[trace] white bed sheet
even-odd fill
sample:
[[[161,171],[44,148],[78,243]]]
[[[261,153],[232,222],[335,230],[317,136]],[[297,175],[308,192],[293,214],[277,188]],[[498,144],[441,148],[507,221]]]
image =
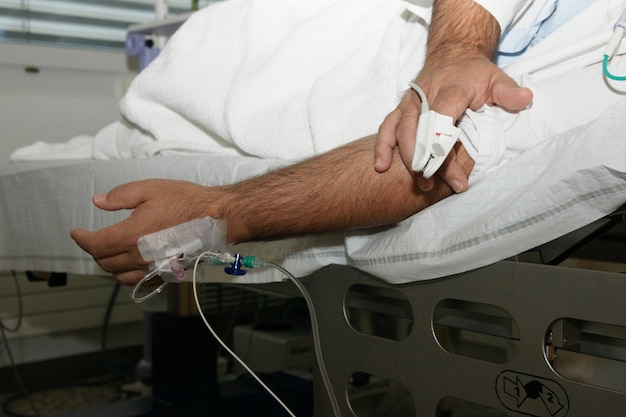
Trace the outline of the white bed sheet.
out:
[[[233,251],[277,261],[301,277],[328,264],[349,264],[378,276],[393,284],[441,277],[487,265],[547,242],[607,215],[626,201],[626,100],[612,107],[594,122],[563,134],[529,150],[478,181],[466,193],[449,198],[399,224],[385,229],[355,231],[345,236],[341,233],[239,245]],[[90,199],[94,193],[106,191],[118,184],[143,178],[164,177],[189,180],[207,184],[222,184],[245,178],[279,166],[285,162],[265,159],[203,155],[103,161],[57,161],[11,164],[0,167],[0,231],[0,270],[39,270],[94,274],[102,273],[90,257],[79,249],[69,237],[69,229],[78,226],[93,230],[122,220],[129,212],[102,212],[92,207]],[[241,282],[265,282],[281,279],[276,272],[259,270],[237,278],[221,274],[209,274],[202,279]]]

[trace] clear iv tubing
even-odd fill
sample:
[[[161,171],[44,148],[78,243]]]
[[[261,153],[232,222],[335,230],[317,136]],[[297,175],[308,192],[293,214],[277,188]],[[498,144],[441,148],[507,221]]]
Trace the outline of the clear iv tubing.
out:
[[[341,417],[338,403],[333,391],[323,358],[322,353],[317,318],[314,307],[313,301],[305,287],[297,279],[294,275],[280,265],[253,257],[246,257],[252,264],[253,269],[266,266],[274,268],[282,273],[296,286],[303,296],[308,307],[312,325],[312,333],[315,352],[321,376],[333,410],[334,417]],[[213,258],[218,261],[221,259],[215,258],[215,252],[206,252],[198,255],[193,268],[192,283],[194,298],[197,309],[202,320],[209,331],[222,347],[278,402],[278,404],[292,417],[297,417],[281,399],[256,375],[254,371],[227,346],[215,332],[204,314],[200,304],[197,288],[197,281],[196,277],[198,265],[204,257]],[[230,254],[223,254],[227,256]]]
[[[162,283],[155,289],[143,296],[139,297],[137,296],[137,292],[142,288],[144,283],[159,275],[159,269],[155,268],[145,275],[134,287],[130,295],[130,298],[133,303],[140,303],[145,301],[161,293],[168,284],[167,280]]]

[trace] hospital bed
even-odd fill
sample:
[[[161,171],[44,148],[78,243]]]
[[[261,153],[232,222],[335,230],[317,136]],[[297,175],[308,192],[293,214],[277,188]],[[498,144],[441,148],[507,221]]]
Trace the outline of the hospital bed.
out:
[[[399,391],[410,398],[408,407],[396,415],[439,416],[479,415],[556,417],[623,416],[626,405],[626,297],[624,206],[626,199],[626,129],[622,103],[594,123],[532,149],[476,182],[466,194],[454,196],[400,223],[383,229],[354,231],[238,245],[230,250],[276,261],[303,280],[315,303],[325,364],[342,416],[363,415],[360,393]],[[94,230],[123,219],[129,212],[100,212],[91,205],[90,196],[129,181],[162,176],[208,184],[227,184],[284,165],[284,161],[232,156],[190,155],[118,160],[65,160],[13,163],[0,167],[0,270],[64,272],[103,275],[93,260],[70,240],[69,229],[78,226]],[[235,284],[244,283],[294,294],[294,290],[275,271],[262,269],[234,278],[206,267],[202,280]],[[322,383],[315,383],[316,416],[333,415]],[[591,263],[585,258],[599,258],[602,267],[595,270],[577,268]],[[475,409],[478,414],[462,414],[460,410]]]
[[[626,102],[613,106],[597,120],[562,134],[523,153],[499,169],[473,182],[468,192],[450,198],[398,224],[389,227],[237,245],[230,250],[275,261],[300,278],[313,299],[320,332],[323,360],[342,416],[496,417],[524,415],[539,417],[623,417],[626,409],[626,250],[624,222],[626,195]],[[129,212],[100,212],[91,205],[90,196],[129,181],[159,177],[187,180],[209,185],[226,184],[282,166],[286,161],[246,157],[204,154],[116,160],[60,160],[16,163],[0,167],[0,270],[45,271],[97,275],[104,273],[68,236],[73,226],[94,230],[122,220]],[[226,276],[214,268],[205,269],[202,280],[247,285],[297,296],[297,291],[274,270],[251,270],[243,277]],[[315,416],[334,415],[318,370],[315,376]],[[144,45],[143,37],[128,46]],[[134,31],[141,36],[144,28],[140,26]]]

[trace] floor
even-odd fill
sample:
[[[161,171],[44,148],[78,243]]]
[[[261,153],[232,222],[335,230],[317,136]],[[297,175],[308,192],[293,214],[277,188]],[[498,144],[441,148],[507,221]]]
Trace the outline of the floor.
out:
[[[129,382],[143,352],[140,346],[135,348],[107,353],[107,357],[97,354],[69,358],[37,365],[22,367],[22,377],[30,393],[30,399],[14,394],[1,394],[2,390],[7,391],[7,384],[16,379],[10,372],[0,373],[0,417],[29,417],[34,416],[57,417],[93,417],[108,416],[121,417],[146,415],[142,413],[127,413],[135,404],[140,403],[138,407],[145,405],[145,400],[151,401],[149,388],[141,384]],[[389,390],[380,401],[365,407],[362,413],[358,413],[359,417],[413,417],[410,396],[400,390]],[[450,404],[451,411],[441,411],[437,417],[509,417],[504,413],[465,404]],[[240,396],[232,396],[226,412],[218,413],[223,417],[243,417],[240,413],[233,411],[241,403]],[[228,399],[227,390],[222,386],[222,399]],[[48,387],[51,381],[56,383],[57,387]],[[13,387],[10,392],[18,392],[17,387]],[[185,353],[189,353],[189,348],[186,343]],[[181,323],[177,321],[177,327],[182,327]],[[194,334],[190,330],[184,334]],[[46,389],[37,388],[48,385]],[[115,380],[109,375],[116,375]],[[299,416],[307,413],[299,412]],[[289,394],[292,399],[297,397]],[[195,343],[199,343],[196,336]],[[110,372],[103,372],[105,368]]]
[[[133,378],[134,369],[142,353],[141,345],[122,349],[111,350],[104,354],[100,352],[28,364],[19,366],[20,378],[29,394],[30,399],[24,395],[12,368],[1,368],[0,373],[0,417],[43,416],[50,417],[61,416],[70,411],[122,401],[130,397],[138,397],[149,392],[144,387],[129,383]]]
[[[30,396],[31,401],[22,395],[8,394],[0,396],[0,402],[3,406],[0,412],[0,417],[19,416],[36,416],[37,412],[41,416],[52,416],[83,408],[120,401],[127,397],[127,394],[122,393],[120,381],[91,380],[88,384],[77,386],[70,386],[32,392]],[[33,405],[37,410],[36,414],[33,409]]]
[[[8,404],[8,413],[0,409],[0,417],[24,417],[29,416],[62,417],[129,416],[134,416],[139,414],[122,414],[138,405],[123,405],[133,401],[151,401],[147,395],[149,390],[140,384],[123,385],[118,381],[95,380],[80,386],[70,386],[31,393],[32,403],[28,400],[22,396],[16,399],[11,395],[0,395],[0,402],[5,408]],[[448,411],[441,411],[437,417],[508,417],[506,413],[466,403],[452,403],[447,404],[452,408]],[[379,411],[362,413],[358,411],[358,416],[414,417],[405,406],[407,399],[397,395],[389,395],[387,399],[381,402]],[[32,404],[36,407],[38,415],[34,412]],[[84,409],[89,409],[91,413],[85,413]],[[94,410],[98,410],[96,415]]]
[[[29,417],[33,416],[58,417],[134,416],[139,414],[124,414],[133,406],[123,405],[133,401],[149,400],[149,390],[141,384],[123,384],[119,381],[96,379],[78,386],[69,386],[46,390],[36,391],[31,394],[32,403],[21,395],[16,399],[10,395],[0,395],[0,402],[8,412],[0,410],[0,417]],[[376,407],[372,407],[369,412],[358,412],[358,416],[376,417],[380,416],[391,417],[413,417],[406,407],[406,399],[399,395],[390,395]],[[487,410],[479,406],[465,404],[448,404],[455,411],[441,411],[437,417],[507,417],[507,414],[493,410]],[[116,406],[118,411],[122,406],[123,413],[116,411]],[[37,410],[37,414],[33,410],[33,403]],[[380,410],[371,412],[376,408]],[[89,413],[84,412],[87,408]]]

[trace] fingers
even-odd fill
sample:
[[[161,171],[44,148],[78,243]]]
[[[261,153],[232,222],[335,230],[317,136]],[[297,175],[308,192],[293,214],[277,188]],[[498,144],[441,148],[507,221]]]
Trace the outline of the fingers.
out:
[[[84,251],[85,249],[84,245],[88,240],[88,236],[92,233],[82,228],[75,228],[70,231],[70,236]]]
[[[105,258],[101,258],[97,260],[98,265],[104,270],[117,275],[128,272],[137,271],[141,271],[145,273],[148,269],[149,262],[144,261],[139,252],[129,251],[127,252],[121,253]]]
[[[146,266],[138,251],[136,242],[141,233],[134,224],[127,219],[121,222],[93,232],[81,228],[77,228],[70,231],[70,236],[85,252],[89,253],[103,270],[116,274],[131,269],[142,269]],[[144,202],[151,191],[150,184],[143,182],[136,182],[119,186],[104,194],[98,194],[93,197],[93,203],[99,208],[105,210],[135,209]]]
[[[124,253],[127,249],[122,245],[120,244],[118,236],[112,229],[115,226],[111,226],[95,232],[88,231],[83,229],[74,229],[70,231],[70,236],[76,243],[80,247],[86,252],[90,254],[97,261]]]
[[[395,131],[395,127],[400,117],[400,112],[394,111],[387,116],[379,128],[374,150],[375,158],[375,170],[381,173],[387,171],[391,166],[393,154],[393,150],[397,144]]]
[[[389,169],[391,165],[393,157],[393,149],[397,146],[399,147],[401,160],[410,172],[415,145],[415,139],[417,127],[417,123],[420,112],[419,98],[416,93],[409,91],[403,98],[397,108],[387,116],[381,125],[377,137],[375,147],[375,169],[379,172],[383,172]]]
[[[468,189],[468,178],[474,164],[474,162],[459,141],[451,151],[446,160],[437,172],[437,175],[443,179],[454,192],[461,193]],[[434,176],[429,179],[424,179],[421,175],[416,178],[417,185],[419,189],[425,192],[431,191],[434,187],[435,181]]]
[[[437,94],[431,102],[430,109],[435,111],[440,114],[452,117],[454,124],[470,106],[471,100],[471,96],[465,91],[466,87],[461,89],[461,86],[452,86],[452,87],[439,90]]]
[[[468,186],[468,178],[462,167],[457,160],[456,153],[453,149],[439,171],[439,174],[455,193],[461,193],[467,190]]]
[[[424,178],[421,174],[417,174],[419,175],[416,175],[416,182],[417,186],[420,190],[424,192],[428,192],[432,190],[435,184],[434,177],[432,177],[428,179]]]
[[[488,90],[487,98],[482,102],[473,102],[470,108],[476,110],[484,104],[492,105],[496,105],[508,111],[519,111],[524,109],[530,105],[533,98],[532,90],[528,88],[519,86],[519,84],[499,68],[494,66],[494,74]]]
[[[447,159],[437,172],[437,175],[441,177],[455,193],[462,193],[468,189],[468,176],[457,160],[453,149]],[[417,187],[424,192],[428,192],[432,190],[435,184],[435,178],[434,176],[428,179],[424,178],[422,175],[418,175],[416,179]]]
[[[107,193],[94,195],[92,201],[95,206],[103,210],[112,211],[124,209],[133,209],[146,200],[152,192],[151,182],[145,181],[138,181],[117,186]]]
[[[494,103],[508,111],[517,111],[522,110],[530,105],[533,98],[533,94],[531,90],[524,87],[519,87],[512,79],[513,85],[507,83],[497,84],[493,89],[492,94]]]
[[[96,232],[90,232],[83,229],[75,229],[71,230],[70,235],[74,240],[82,249],[91,254],[94,259],[102,270],[112,273],[121,284],[128,285],[132,285],[139,281],[148,270],[148,262],[144,262],[135,244],[130,247],[118,243],[115,239],[117,235],[111,232],[112,226]]]
[[[419,113],[416,108],[411,108],[403,113],[403,116],[396,126],[396,130],[395,132],[398,143],[400,156],[404,164],[410,172],[412,169],[412,164],[415,148],[417,128]]]
[[[134,233],[128,234],[123,233],[126,221],[112,226],[107,227],[95,232],[87,231],[83,229],[74,229],[70,231],[70,236],[83,250],[91,255],[105,271],[115,273],[122,269],[116,265],[132,265],[141,267],[145,266],[137,248]]]
[[[147,272],[147,269],[143,270],[137,270],[114,274],[117,281],[124,285],[130,286],[135,284],[140,281]],[[148,287],[160,284],[163,282],[160,278],[153,278],[142,285]]]
[[[457,142],[439,171],[439,174],[455,193],[460,193],[466,191],[468,188],[468,178],[474,166],[474,162],[460,142]]]

